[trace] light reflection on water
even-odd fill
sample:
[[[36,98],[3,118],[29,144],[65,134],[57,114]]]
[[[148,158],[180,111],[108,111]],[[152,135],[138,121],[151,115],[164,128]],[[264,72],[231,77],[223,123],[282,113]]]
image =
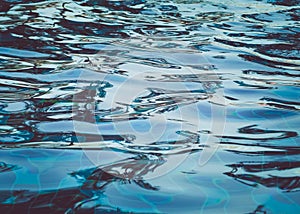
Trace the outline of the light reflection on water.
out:
[[[299,212],[299,101],[299,2],[275,0],[249,1],[182,0],[172,1],[95,1],[91,0],[57,1],[5,1],[0,4],[0,162],[0,210],[7,213],[28,212],[32,213],[48,211],[62,213],[96,212],[101,213],[269,213],[295,213]]]

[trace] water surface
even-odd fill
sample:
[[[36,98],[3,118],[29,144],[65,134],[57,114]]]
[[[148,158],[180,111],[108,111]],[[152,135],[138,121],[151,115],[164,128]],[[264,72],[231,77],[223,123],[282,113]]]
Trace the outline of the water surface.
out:
[[[300,1],[266,0],[257,1],[251,0],[175,0],[171,1],[133,0],[116,1],[72,0],[53,0],[49,1],[33,0],[3,0],[0,5],[0,208],[2,213],[39,213],[43,212],[60,213],[300,213],[299,111],[300,27],[299,21]]]

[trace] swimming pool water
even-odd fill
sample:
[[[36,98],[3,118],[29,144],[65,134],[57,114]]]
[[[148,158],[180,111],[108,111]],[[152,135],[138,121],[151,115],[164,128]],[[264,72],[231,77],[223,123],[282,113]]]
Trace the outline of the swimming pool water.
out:
[[[300,3],[296,0],[222,0],[119,0],[48,0],[1,0],[0,8],[0,213],[215,213],[300,213],[299,111],[300,27]]]

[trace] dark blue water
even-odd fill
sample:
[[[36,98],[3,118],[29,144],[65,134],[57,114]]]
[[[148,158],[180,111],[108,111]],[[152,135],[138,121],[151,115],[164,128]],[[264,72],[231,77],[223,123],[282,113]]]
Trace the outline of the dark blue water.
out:
[[[0,6],[0,213],[214,213],[300,213],[300,149],[299,145],[300,73],[300,2],[296,0],[175,0],[171,1],[133,0],[116,1],[112,0],[48,0],[1,0]]]

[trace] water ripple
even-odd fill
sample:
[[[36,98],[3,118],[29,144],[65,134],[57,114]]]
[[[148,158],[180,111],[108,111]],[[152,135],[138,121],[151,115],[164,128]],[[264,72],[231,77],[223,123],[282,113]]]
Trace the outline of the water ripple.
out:
[[[79,213],[83,212],[140,213],[193,213],[201,211],[207,213],[217,213],[224,209],[231,213],[267,212],[274,213],[297,212],[299,208],[299,169],[299,68],[300,64],[299,43],[299,1],[267,0],[257,1],[233,0],[189,0],[157,1],[147,0],[103,1],[85,0],[17,1],[3,0],[0,5],[0,125],[0,211],[7,212],[50,212]]]

